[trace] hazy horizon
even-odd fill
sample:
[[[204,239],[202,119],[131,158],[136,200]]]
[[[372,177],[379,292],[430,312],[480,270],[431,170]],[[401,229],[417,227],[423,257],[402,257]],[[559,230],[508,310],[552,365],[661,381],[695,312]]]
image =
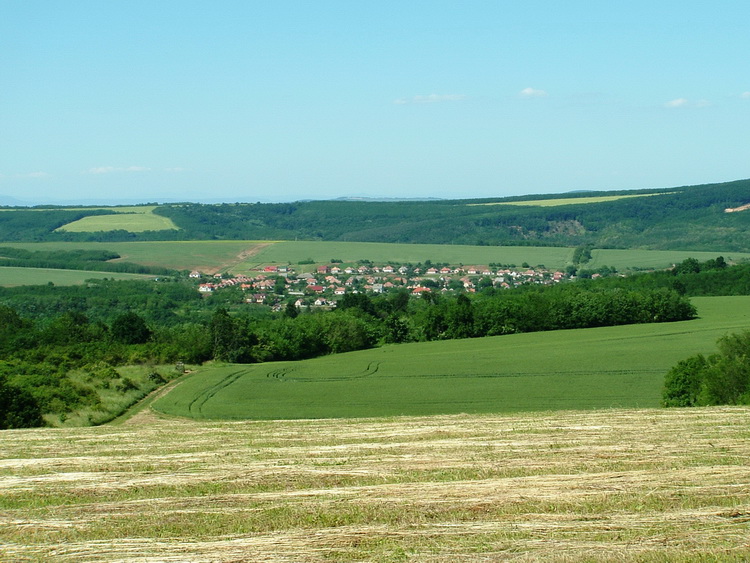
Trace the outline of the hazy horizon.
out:
[[[14,199],[33,205],[62,202],[241,201],[289,201],[346,197],[447,199],[671,187],[730,181],[750,177],[750,147],[745,137],[750,125],[750,78],[746,70],[746,22],[750,20],[750,5],[726,1],[710,4],[694,1],[607,3],[578,0],[558,5],[546,3],[417,1],[396,5],[336,1],[267,3],[226,0],[213,3],[124,1],[30,2],[5,2],[0,27],[0,203]]]

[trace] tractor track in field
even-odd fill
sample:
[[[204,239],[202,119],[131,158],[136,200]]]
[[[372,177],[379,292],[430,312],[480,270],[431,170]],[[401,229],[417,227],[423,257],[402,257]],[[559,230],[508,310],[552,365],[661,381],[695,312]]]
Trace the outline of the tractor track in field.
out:
[[[188,412],[193,416],[198,417],[202,417],[203,411],[203,406],[213,397],[219,392],[237,381],[242,376],[249,372],[247,369],[242,369],[229,374],[216,384],[207,389],[201,393],[188,404]]]

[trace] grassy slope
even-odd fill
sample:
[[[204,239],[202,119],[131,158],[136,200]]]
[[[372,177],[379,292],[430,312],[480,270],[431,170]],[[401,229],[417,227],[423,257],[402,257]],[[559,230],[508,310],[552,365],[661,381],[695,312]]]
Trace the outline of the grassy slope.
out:
[[[40,285],[51,282],[57,285],[75,285],[84,283],[87,279],[120,279],[124,280],[141,279],[151,279],[155,276],[149,275],[105,272],[36,268],[0,267],[0,286]]]
[[[490,263],[515,264],[519,266],[524,262],[534,265],[543,264],[550,268],[561,268],[572,259],[572,249],[556,247],[497,247],[454,245],[400,244],[363,243],[359,242],[320,242],[301,241],[297,242],[281,242],[267,247],[251,259],[257,263],[290,263],[295,264],[302,260],[311,259],[319,263],[329,263],[331,259],[338,259],[348,263],[355,263],[359,260],[370,260],[375,263],[386,263],[390,261],[399,264],[424,262],[429,259],[434,263],[443,263],[471,265],[486,265]]]
[[[487,206],[504,205],[527,206],[552,207],[567,205],[576,205],[608,202],[632,198],[649,197],[657,195],[665,195],[660,193],[653,194],[621,195],[591,197],[584,195],[559,199],[531,199],[505,202],[499,202],[476,204],[469,205],[483,205]]]
[[[281,362],[247,366],[227,366],[202,369],[154,404],[155,409],[169,414],[214,419],[278,419],[503,412],[620,407],[656,407],[659,403],[664,373],[678,361],[696,353],[713,353],[716,340],[725,333],[750,327],[750,297],[695,298],[700,318],[692,321],[515,335],[487,338],[398,345],[298,362]]]
[[[700,261],[707,261],[721,255],[730,262],[750,260],[750,253],[710,251],[633,250],[598,249],[592,251],[592,260],[580,267],[595,269],[605,266],[615,267],[619,271],[636,268],[643,269],[663,269],[683,261],[688,258],[694,258]]]
[[[69,242],[17,243],[4,243],[0,245],[36,250],[45,250],[102,249],[111,250],[121,255],[121,260],[141,264],[163,266],[168,268],[190,270],[195,269],[210,272],[226,268],[242,260],[247,253],[253,253],[259,245],[266,244],[255,241],[162,241],[158,242]]]
[[[746,561],[750,556],[750,487],[748,407],[684,410],[613,410],[505,415],[462,415],[416,418],[215,423],[141,418],[141,424],[78,429],[5,431],[0,433],[0,560],[9,561],[350,561],[579,561]]]

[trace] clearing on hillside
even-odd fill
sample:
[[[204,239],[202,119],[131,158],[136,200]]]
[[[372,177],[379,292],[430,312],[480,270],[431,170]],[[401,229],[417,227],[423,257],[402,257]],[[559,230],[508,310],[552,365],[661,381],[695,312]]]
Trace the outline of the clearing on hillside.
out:
[[[82,232],[90,232],[124,230],[130,232],[137,232],[167,230],[179,230],[170,218],[160,216],[153,213],[157,206],[134,206],[132,207],[112,207],[102,208],[116,212],[111,215],[100,215],[88,216],[60,227],[55,231]]]
[[[608,196],[575,197],[551,199],[544,199],[502,202],[495,202],[476,204],[467,204],[471,206],[484,206],[505,205],[526,206],[551,207],[569,205],[598,203],[614,201],[622,199],[626,199],[647,197],[659,195],[668,195],[668,193],[653,193],[649,194],[616,195]]]

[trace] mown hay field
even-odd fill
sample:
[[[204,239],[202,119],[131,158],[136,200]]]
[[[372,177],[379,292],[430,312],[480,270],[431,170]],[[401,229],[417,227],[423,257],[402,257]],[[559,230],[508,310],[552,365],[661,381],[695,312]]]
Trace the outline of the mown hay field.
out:
[[[303,361],[204,367],[181,382],[179,386],[155,402],[153,408],[166,414],[209,419],[282,419],[507,412],[625,407],[659,407],[665,373],[677,362],[698,353],[715,353],[718,337],[750,328],[750,296],[732,297],[707,297],[693,299],[700,318],[688,321],[510,335],[483,338],[391,345],[369,350],[326,356]]]
[[[750,554],[750,408],[722,408],[567,411],[519,414],[248,422],[201,422],[142,414],[122,426],[4,431],[0,433],[0,561],[180,561],[203,562],[274,561],[425,561],[747,561]]]

